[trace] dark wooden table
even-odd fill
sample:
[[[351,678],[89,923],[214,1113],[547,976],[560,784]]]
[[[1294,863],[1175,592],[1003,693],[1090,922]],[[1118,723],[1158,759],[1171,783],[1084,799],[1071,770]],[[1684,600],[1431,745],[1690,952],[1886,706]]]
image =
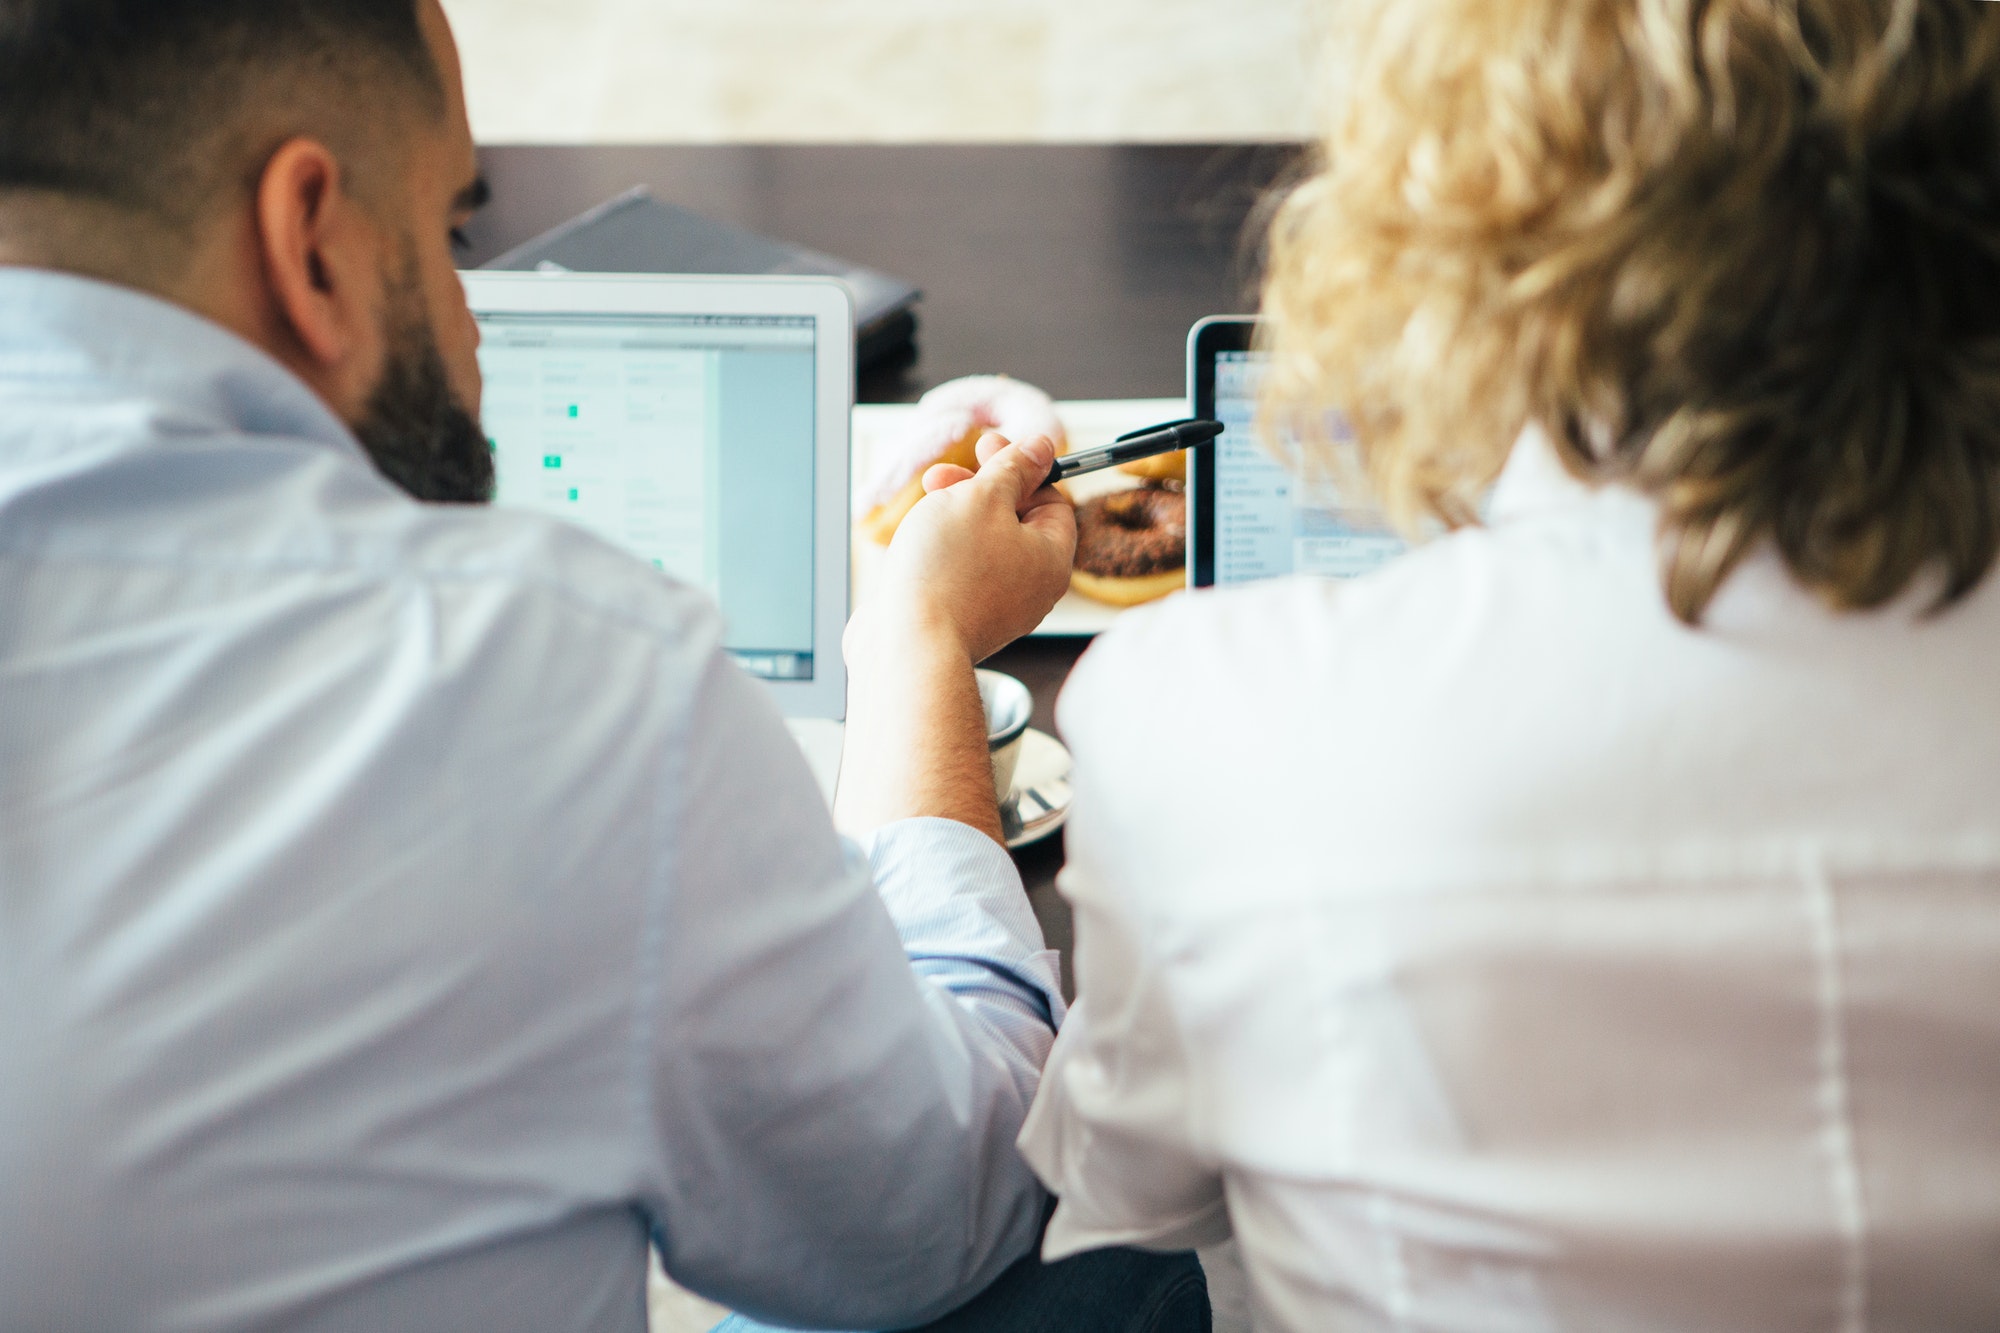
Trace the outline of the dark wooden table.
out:
[[[899,275],[923,289],[916,360],[865,376],[858,388],[862,402],[908,401],[940,382],[966,374],[1004,372],[1038,385],[1059,399],[1179,396],[1184,390],[1187,328],[1201,316],[1253,308],[1258,206],[1302,161],[1296,146],[873,145],[872,146],[510,146],[481,150],[494,202],[468,229],[474,265],[636,184],[704,214]],[[989,664],[1024,679],[1037,697],[1035,726],[1052,732],[1055,695],[1088,642],[1079,638],[1017,643]],[[1068,911],[1052,889],[1064,853],[1059,836],[1019,854],[1023,874],[1051,945],[1068,954],[1072,936]]]

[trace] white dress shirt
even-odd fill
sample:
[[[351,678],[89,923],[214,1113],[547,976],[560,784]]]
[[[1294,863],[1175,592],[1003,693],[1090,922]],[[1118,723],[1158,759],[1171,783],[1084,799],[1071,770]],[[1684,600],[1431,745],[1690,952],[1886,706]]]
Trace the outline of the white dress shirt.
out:
[[[341,423],[279,365],[211,324],[127,290],[46,273],[0,269],[0,1330],[642,1330],[648,1237],[684,1286],[763,1316],[857,1328],[924,1318],[964,1298],[1034,1243],[1045,1197],[1012,1148],[1061,1010],[1055,970],[1007,855],[963,825],[916,820],[882,830],[866,853],[836,838],[820,794],[768,696],[719,650],[719,616],[703,598],[566,525],[518,513],[418,506],[379,478]]]
[[[1732,577],[1701,631],[1674,621],[1660,592],[1654,509],[1633,492],[1583,489],[1531,435],[1502,479],[1490,527],[1444,538],[1352,584],[1300,579],[1181,598],[1125,619],[1087,655],[1060,705],[1078,779],[1064,889],[1076,907],[1078,997],[1023,1137],[1025,1152],[1062,1200],[1045,1249],[1051,1256],[1108,1243],[1240,1243],[1259,1329],[1317,1333],[1357,1330],[1830,1333],[2000,1327],[2000,575],[1946,615],[1828,613],[1763,555]]]

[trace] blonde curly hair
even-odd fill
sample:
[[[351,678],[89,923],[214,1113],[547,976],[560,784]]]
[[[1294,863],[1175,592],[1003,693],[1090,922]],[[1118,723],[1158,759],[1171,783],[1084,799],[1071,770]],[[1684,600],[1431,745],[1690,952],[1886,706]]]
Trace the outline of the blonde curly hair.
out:
[[[1266,288],[1267,419],[1306,428],[1306,465],[1329,464],[1321,405],[1341,406],[1374,489],[1401,525],[1466,524],[1524,426],[1540,424],[1574,475],[1633,486],[1659,502],[1664,592],[1674,613],[1694,624],[1744,555],[1770,542],[1802,585],[1839,609],[1880,606],[1929,576],[1941,607],[1977,586],[2000,549],[2000,6],[1981,0],[1366,0],[1338,110],[1315,172],[1276,212]]]

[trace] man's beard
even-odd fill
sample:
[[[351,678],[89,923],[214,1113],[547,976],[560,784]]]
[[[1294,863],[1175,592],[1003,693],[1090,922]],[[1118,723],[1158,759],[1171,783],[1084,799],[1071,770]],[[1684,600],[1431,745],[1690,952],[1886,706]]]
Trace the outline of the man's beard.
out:
[[[400,282],[391,282],[389,348],[384,374],[354,432],[382,475],[420,501],[465,504],[489,503],[496,483],[490,447],[478,420],[455,399],[435,336],[421,307],[415,263],[409,263]]]

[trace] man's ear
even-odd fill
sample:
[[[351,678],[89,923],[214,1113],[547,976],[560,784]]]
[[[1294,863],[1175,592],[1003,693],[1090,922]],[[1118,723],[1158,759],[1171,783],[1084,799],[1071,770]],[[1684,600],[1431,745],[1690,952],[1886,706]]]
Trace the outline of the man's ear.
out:
[[[267,162],[256,187],[255,214],[263,264],[275,313],[295,342],[295,352],[309,364],[309,378],[319,380],[339,399],[369,378],[380,355],[381,333],[375,308],[380,298],[380,233],[351,194],[339,159],[324,144],[298,137],[282,144]]]

